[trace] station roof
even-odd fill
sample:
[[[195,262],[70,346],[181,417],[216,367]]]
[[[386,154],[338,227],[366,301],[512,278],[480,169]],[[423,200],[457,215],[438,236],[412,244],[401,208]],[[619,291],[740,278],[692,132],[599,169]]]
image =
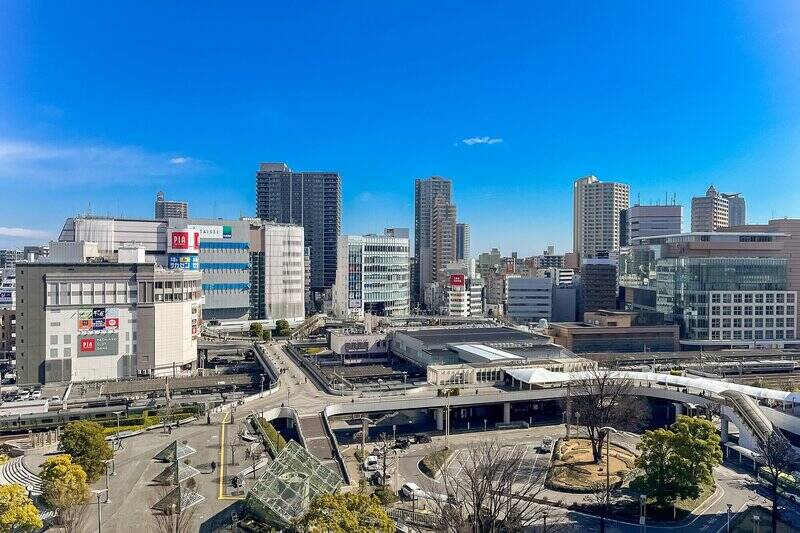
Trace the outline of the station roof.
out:
[[[480,344],[453,344],[449,346],[458,353],[460,358],[467,362],[476,363],[493,362],[513,360],[522,360],[523,358],[512,353],[488,346]]]
[[[399,332],[430,345],[439,345],[459,343],[466,344],[511,343],[516,342],[539,343],[546,342],[546,337],[512,328],[506,327],[437,327],[427,328],[399,330]]]

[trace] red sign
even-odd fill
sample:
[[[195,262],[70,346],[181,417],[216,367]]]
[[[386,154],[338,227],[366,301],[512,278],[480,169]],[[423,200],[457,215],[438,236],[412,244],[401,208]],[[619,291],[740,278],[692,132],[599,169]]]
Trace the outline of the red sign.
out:
[[[117,329],[119,325],[119,320],[116,318],[106,318],[105,321],[105,325],[106,329]]]
[[[173,231],[171,235],[172,243],[172,248],[180,250],[188,250],[189,246],[189,233],[184,231]]]
[[[80,340],[80,352],[95,352],[95,338],[85,338]]]
[[[465,284],[465,276],[462,274],[451,274],[449,278],[449,285],[452,287],[458,286],[463,287]]]

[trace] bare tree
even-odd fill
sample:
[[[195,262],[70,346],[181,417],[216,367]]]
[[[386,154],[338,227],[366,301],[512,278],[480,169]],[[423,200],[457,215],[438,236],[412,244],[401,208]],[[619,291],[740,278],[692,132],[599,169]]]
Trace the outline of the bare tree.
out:
[[[546,512],[546,507],[534,501],[542,486],[541,482],[544,472],[529,471],[530,465],[524,465],[524,449],[503,446],[496,441],[483,441],[461,451],[455,458],[439,470],[439,484],[432,483],[429,491],[431,504],[438,511],[441,518],[439,531],[443,533],[499,533],[523,530],[526,525],[542,522]]]
[[[58,513],[58,523],[63,529],[65,533],[79,533],[85,530],[85,525],[90,513],[91,504],[79,504],[66,508],[60,509]]]
[[[760,446],[762,459],[769,474],[769,496],[772,503],[771,522],[771,532],[776,533],[779,514],[779,500],[784,494],[784,490],[780,483],[781,475],[791,472],[800,460],[796,451],[790,442],[778,430],[774,430]]]
[[[644,418],[647,408],[643,402],[632,395],[633,383],[629,380],[619,378],[617,372],[606,369],[595,369],[588,372],[587,378],[575,382],[571,387],[571,409],[579,427],[584,429],[591,444],[594,463],[600,463],[603,456],[603,447],[607,432],[601,429],[608,426],[618,429],[638,429]]]
[[[585,500],[591,505],[596,508],[600,518],[600,533],[604,532],[606,527],[606,519],[610,517],[610,509],[616,502],[621,495],[621,482],[615,484],[607,487],[605,481],[596,481],[591,484],[590,488],[591,492],[586,496]]]

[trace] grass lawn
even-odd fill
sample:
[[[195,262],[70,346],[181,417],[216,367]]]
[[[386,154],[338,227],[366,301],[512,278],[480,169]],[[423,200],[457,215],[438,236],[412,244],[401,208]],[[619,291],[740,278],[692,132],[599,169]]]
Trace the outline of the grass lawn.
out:
[[[326,348],[317,347],[313,347],[311,348],[307,348],[303,350],[309,355],[317,355],[322,352],[326,350]]]
[[[425,474],[433,478],[437,476],[442,467],[453,452],[451,449],[442,449],[433,452],[425,456],[420,463],[420,468],[423,472]]]
[[[587,439],[575,438],[568,440],[559,440],[556,446],[556,451],[547,476],[547,487],[556,490],[561,490],[577,492],[589,492],[598,484],[606,484],[606,454],[604,446],[601,463],[594,463],[591,448],[591,442]],[[611,443],[610,448],[610,481],[612,485],[620,482],[629,471],[633,468],[635,456],[631,451]]]

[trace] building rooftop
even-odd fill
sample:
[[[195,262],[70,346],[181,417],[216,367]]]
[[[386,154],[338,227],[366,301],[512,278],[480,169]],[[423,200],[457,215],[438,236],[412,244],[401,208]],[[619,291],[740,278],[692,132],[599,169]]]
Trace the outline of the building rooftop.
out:
[[[469,362],[477,363],[516,360],[522,360],[523,358],[512,353],[488,346],[477,344],[454,344],[450,347],[457,352],[462,360]]]
[[[541,335],[507,327],[440,327],[438,328],[427,328],[399,330],[399,332],[429,345],[466,344],[513,343],[521,343],[542,344],[547,342],[547,338]]]

